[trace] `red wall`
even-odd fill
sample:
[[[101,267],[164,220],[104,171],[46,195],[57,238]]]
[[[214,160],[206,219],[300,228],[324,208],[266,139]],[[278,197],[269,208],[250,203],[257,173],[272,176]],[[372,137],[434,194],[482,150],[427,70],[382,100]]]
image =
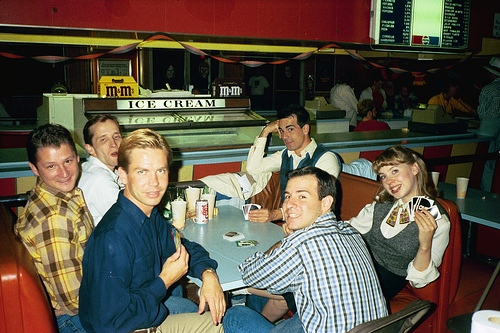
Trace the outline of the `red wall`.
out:
[[[5,24],[85,28],[138,31],[157,31],[173,33],[268,38],[368,43],[370,0],[201,0],[24,0],[0,0],[0,23]]]
[[[135,31],[144,31],[223,36],[308,40],[344,42],[368,44],[371,0],[85,0],[0,0],[0,24],[64,27]],[[500,0],[473,0],[472,4],[469,48],[474,49],[480,47],[481,37],[492,36],[494,13],[500,13]]]

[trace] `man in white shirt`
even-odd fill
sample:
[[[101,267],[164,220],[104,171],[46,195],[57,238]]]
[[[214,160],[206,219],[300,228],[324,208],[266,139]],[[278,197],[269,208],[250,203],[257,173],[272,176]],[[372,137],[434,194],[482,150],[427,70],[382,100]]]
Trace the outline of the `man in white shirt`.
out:
[[[103,216],[107,211],[117,200],[119,191],[124,187],[119,178],[116,169],[118,162],[118,151],[122,138],[118,122],[115,117],[105,114],[102,115],[97,115],[86,123],[83,132],[85,144],[85,148],[90,155],[87,161],[82,164],[82,174],[78,186],[82,189],[86,203],[90,211],[93,218],[94,225],[97,225]]]
[[[357,107],[358,101],[355,94],[353,89],[354,83],[354,73],[350,72],[345,72],[341,77],[335,86],[331,89],[330,94],[330,102],[333,106],[346,111],[346,116],[349,120],[349,124],[351,128],[351,132],[357,125]]]
[[[251,174],[280,171],[280,183],[282,198],[283,202],[283,194],[286,187],[286,172],[306,166],[315,166],[327,172],[337,178],[340,172],[340,162],[336,154],[328,150],[310,137],[310,118],[309,114],[302,106],[296,105],[289,105],[277,111],[277,116],[278,120],[270,123],[265,127],[250,149],[247,160],[246,171]],[[249,214],[249,220],[255,222],[267,222],[283,219],[282,209],[264,209],[251,210]],[[264,151],[268,135],[274,132],[278,132],[280,137],[284,142],[286,148],[264,158]]]
[[[250,94],[252,106],[252,109],[261,109],[265,107],[265,91],[269,86],[267,79],[261,75],[259,68],[254,75],[249,80]]]
[[[374,101],[377,108],[377,112],[382,112],[388,107],[386,93],[382,87],[384,83],[384,80],[382,76],[376,76],[373,81],[371,85],[361,92],[359,100],[361,101],[365,99],[370,99]]]

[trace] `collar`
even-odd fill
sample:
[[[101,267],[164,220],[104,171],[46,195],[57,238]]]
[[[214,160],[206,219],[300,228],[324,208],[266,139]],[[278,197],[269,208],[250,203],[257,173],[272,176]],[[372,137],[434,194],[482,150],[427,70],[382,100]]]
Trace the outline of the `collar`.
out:
[[[337,222],[337,219],[335,214],[331,211],[330,211],[319,217],[318,218],[315,223],[318,223],[326,221],[332,221]]]
[[[116,174],[116,172],[111,171],[104,163],[97,158],[93,156],[89,155],[88,160],[88,162],[101,168],[105,169],[111,173],[114,174]]]
[[[333,212],[329,211],[331,212],[326,213],[323,215],[317,218],[315,222],[314,222],[310,225],[302,229],[294,231],[294,232],[289,235],[289,237],[285,237],[282,241],[290,241],[290,239],[293,239],[305,233],[311,229],[315,228],[319,225],[322,224],[326,225],[331,224],[338,224],[338,222],[336,216]]]
[[[82,191],[77,187],[75,187],[72,191],[68,192],[62,192],[53,188],[49,186],[38,177],[37,182],[37,186],[42,190],[49,193],[50,194],[67,202],[71,200],[74,197],[78,196],[82,194]]]
[[[300,158],[295,152],[296,151],[287,151],[289,157],[292,156],[295,158],[297,158],[301,159],[305,157],[307,153],[309,153],[309,157],[313,157],[312,156],[317,147],[317,145],[316,141],[312,138],[311,137],[311,142],[302,150]]]
[[[153,219],[156,214],[158,213],[156,208],[153,209],[149,218],[139,207],[138,207],[130,200],[124,195],[124,190],[120,190],[117,202],[123,209],[127,214],[131,216],[132,223],[137,224],[138,227],[142,227],[145,222],[149,219]]]

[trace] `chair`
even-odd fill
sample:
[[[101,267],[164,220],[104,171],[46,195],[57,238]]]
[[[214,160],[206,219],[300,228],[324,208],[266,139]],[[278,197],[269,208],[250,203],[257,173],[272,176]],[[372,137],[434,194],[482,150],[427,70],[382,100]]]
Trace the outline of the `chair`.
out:
[[[414,298],[425,299],[429,300],[437,305],[436,309],[419,329],[418,331],[427,332],[445,332],[449,309],[450,305],[454,302],[459,283],[462,251],[461,250],[461,233],[459,216],[455,205],[450,201],[443,199],[438,199],[438,201],[448,214],[451,223],[449,244],[444,254],[441,266],[439,267],[440,277],[423,288],[414,288],[409,285],[391,300],[390,305],[391,310],[397,311],[407,304],[410,299]]]
[[[395,313],[388,316],[367,322],[361,324],[348,331],[348,333],[370,333],[374,332],[385,333],[404,333],[408,332],[417,325],[420,321],[428,312],[430,310],[433,303],[427,300],[425,301],[415,300],[403,309]]]
[[[13,224],[15,220],[12,211],[0,202],[0,333],[15,332],[32,332],[55,333],[57,330],[52,308],[30,254],[22,243],[13,232]]]

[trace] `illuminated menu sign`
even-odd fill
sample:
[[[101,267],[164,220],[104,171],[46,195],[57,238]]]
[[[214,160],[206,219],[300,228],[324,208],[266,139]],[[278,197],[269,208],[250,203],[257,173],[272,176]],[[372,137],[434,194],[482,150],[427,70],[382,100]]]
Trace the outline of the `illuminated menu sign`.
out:
[[[444,0],[444,14],[442,42],[442,47],[459,47],[457,48],[467,47],[468,43],[468,38],[470,15],[470,4],[471,0]]]
[[[379,43],[384,44],[398,44],[409,45],[410,43],[412,3],[412,0],[397,1],[385,0],[381,0],[380,27],[380,36]]]
[[[416,46],[441,48],[467,48],[468,42],[470,11],[470,0],[373,0],[372,8],[373,12],[371,32],[376,44],[385,45]]]

